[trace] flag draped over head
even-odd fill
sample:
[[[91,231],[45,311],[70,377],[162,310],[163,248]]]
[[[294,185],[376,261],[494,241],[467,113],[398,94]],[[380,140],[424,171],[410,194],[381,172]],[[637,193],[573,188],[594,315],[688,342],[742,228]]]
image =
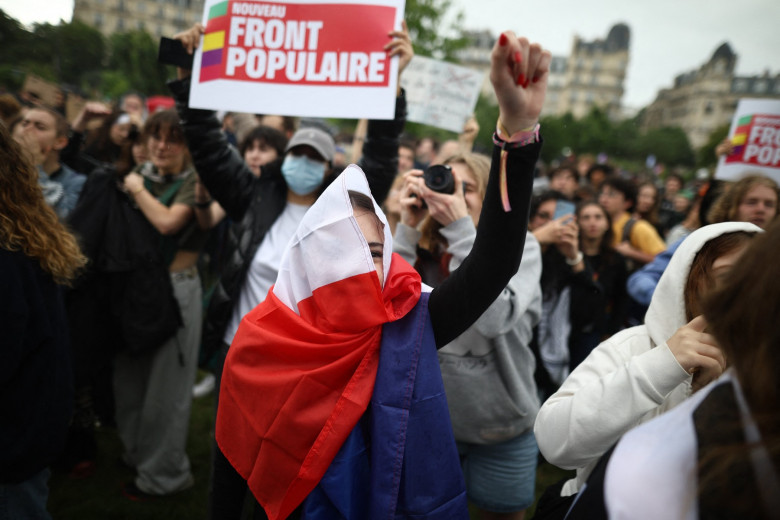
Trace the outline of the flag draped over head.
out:
[[[357,166],[351,165],[329,186],[304,217],[283,256],[279,276],[267,299],[244,317],[228,353],[222,379],[216,431],[219,448],[249,486],[271,520],[287,517],[313,489],[369,404],[376,377],[383,324],[404,317],[419,301],[421,286],[419,275],[399,257],[392,255],[392,237],[382,212],[374,201],[375,212],[384,226],[384,286],[380,285],[371,252],[355,218],[348,191],[371,195],[364,174]]]

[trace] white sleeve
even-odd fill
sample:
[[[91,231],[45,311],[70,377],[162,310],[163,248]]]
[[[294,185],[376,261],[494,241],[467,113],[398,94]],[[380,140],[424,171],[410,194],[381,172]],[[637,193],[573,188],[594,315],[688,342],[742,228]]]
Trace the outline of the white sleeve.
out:
[[[535,421],[534,431],[540,450],[548,461],[567,470],[584,467],[602,455],[627,431],[640,422],[644,415],[660,406],[674,389],[689,378],[665,344],[653,348],[644,325],[620,332],[600,345],[571,373],[558,390],[542,406]]]

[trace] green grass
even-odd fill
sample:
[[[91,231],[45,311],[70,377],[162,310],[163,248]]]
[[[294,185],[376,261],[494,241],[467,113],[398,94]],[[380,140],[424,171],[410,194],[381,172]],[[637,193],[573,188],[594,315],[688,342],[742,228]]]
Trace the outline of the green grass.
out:
[[[121,484],[134,478],[134,472],[122,465],[119,460],[122,448],[117,432],[111,428],[100,428],[97,433],[98,447],[99,452],[96,473],[88,478],[80,480],[69,480],[66,475],[54,473],[49,483],[50,489],[48,508],[54,520],[176,520],[181,519],[198,520],[207,518],[207,493],[209,476],[210,453],[213,434],[213,398],[211,395],[193,401],[188,450],[195,482],[194,487],[177,495],[148,502],[134,502],[127,499],[121,494]],[[571,473],[545,463],[537,469],[536,495],[537,500],[546,487]],[[525,518],[532,518],[531,509]]]
[[[122,446],[116,430],[112,428],[99,428],[97,432],[98,450],[97,472],[90,477],[80,480],[69,480],[66,475],[54,473],[49,483],[50,489],[48,509],[55,520],[89,520],[93,519],[110,520],[151,520],[156,519],[167,520],[188,519],[195,520],[207,518],[207,495],[211,444],[213,436],[213,396],[210,395],[193,401],[187,452],[189,456],[195,483],[194,487],[179,494],[146,502],[134,502],[124,497],[121,492],[121,484],[134,479],[134,472],[122,464],[119,459],[122,452]]]

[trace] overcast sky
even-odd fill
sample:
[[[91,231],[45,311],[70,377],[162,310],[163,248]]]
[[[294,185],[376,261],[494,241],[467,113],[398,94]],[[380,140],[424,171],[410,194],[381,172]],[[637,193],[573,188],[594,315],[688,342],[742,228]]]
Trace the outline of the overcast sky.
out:
[[[768,68],[772,74],[780,73],[780,0],[590,0],[586,2],[563,0],[453,0],[454,7],[465,12],[464,29],[489,29],[496,34],[507,28],[537,41],[557,55],[568,56],[575,33],[587,40],[605,37],[615,23],[625,22],[631,28],[630,59],[623,103],[629,107],[640,108],[652,102],[659,88],[669,87],[677,74],[697,68],[707,60],[721,43],[727,41],[738,55],[737,72],[744,75],[762,74]],[[72,18],[73,0],[0,0],[0,8],[25,24],[36,22],[58,23],[61,18],[68,21]]]

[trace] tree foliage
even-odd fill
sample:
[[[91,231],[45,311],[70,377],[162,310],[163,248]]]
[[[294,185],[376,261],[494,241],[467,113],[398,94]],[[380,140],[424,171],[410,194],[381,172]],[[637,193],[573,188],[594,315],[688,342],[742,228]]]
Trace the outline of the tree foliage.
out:
[[[148,94],[161,94],[167,92],[166,79],[170,72],[169,67],[159,64],[157,60],[158,45],[146,31],[135,30],[128,32],[113,34],[109,39],[109,47],[110,51],[104,78],[113,85],[110,92],[107,88],[105,92],[113,97],[131,89]],[[120,91],[116,92],[118,79],[124,79],[126,86]]]
[[[730,127],[728,123],[715,129],[710,135],[707,142],[698,150],[696,155],[697,159],[696,166],[699,168],[707,168],[714,167],[717,163],[717,158],[715,154],[715,149],[719,143],[727,137]]]
[[[79,21],[56,25],[46,24],[36,24],[33,29],[32,39],[34,55],[37,61],[42,61],[50,66],[58,82],[71,84],[80,85],[83,77],[91,71],[101,68],[105,51],[105,40],[99,31]]]
[[[20,89],[26,73],[33,73],[55,83],[76,86],[94,96],[106,96],[114,98],[131,89],[147,95],[168,93],[164,82],[171,72],[157,62],[157,44],[147,32],[135,31],[113,34],[108,40],[96,29],[79,21],[57,24],[35,24],[29,32],[16,20],[0,10],[0,84],[7,88]]]
[[[635,118],[616,122],[610,120],[603,111],[595,107],[589,114],[577,121],[571,114],[544,117],[541,122],[545,145],[542,150],[542,159],[547,162],[562,158],[566,149],[578,154],[607,154],[611,159],[644,164],[648,155],[654,155],[659,163],[669,165],[692,166],[694,162],[694,155],[687,137],[683,130],[678,127],[655,129],[642,134],[639,130],[639,119]]]
[[[432,57],[449,61],[456,61],[455,55],[456,51],[465,48],[469,43],[467,38],[463,37],[461,30],[463,15],[462,11],[451,12],[452,0],[406,0],[405,17],[416,55]],[[449,16],[453,17],[452,21],[447,20]]]

